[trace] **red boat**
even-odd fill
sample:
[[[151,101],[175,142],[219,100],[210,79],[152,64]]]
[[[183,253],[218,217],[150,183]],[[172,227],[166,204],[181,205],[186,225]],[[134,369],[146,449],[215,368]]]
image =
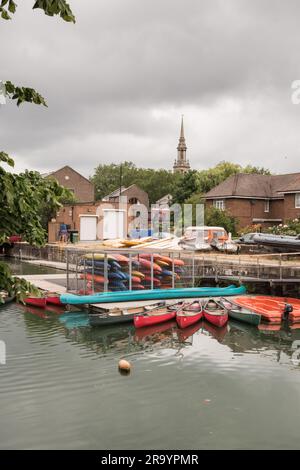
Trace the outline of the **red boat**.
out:
[[[176,316],[176,310],[171,311],[165,306],[161,307],[157,307],[148,311],[134,316],[134,325],[136,328],[140,328],[161,323],[174,319]]]
[[[63,305],[60,300],[60,296],[56,294],[48,294],[46,298],[46,303],[49,304],[60,306],[62,306]]]
[[[25,298],[24,301],[26,305],[29,305],[41,308],[45,308],[46,306],[46,298],[44,297],[27,297],[29,298]]]
[[[194,302],[186,305],[181,309],[177,311],[176,315],[176,319],[177,323],[180,328],[185,328],[190,326],[197,322],[201,319],[203,315],[202,306],[198,300]]]
[[[223,327],[228,321],[228,311],[220,304],[213,299],[209,299],[204,306],[203,309],[204,318],[209,322],[214,325],[218,327]]]

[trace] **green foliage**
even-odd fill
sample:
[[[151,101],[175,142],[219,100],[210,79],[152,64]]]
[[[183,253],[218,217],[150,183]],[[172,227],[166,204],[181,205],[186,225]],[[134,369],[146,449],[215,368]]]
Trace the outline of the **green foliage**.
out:
[[[60,201],[71,196],[70,192],[63,187],[59,185],[57,181],[51,178],[47,179],[43,178],[39,173],[32,171],[26,171],[20,174],[16,174],[6,171],[0,163],[0,244],[7,242],[9,236],[17,234],[22,235],[23,240],[38,246],[42,246],[46,240],[46,232],[43,226],[42,213],[43,207],[50,211],[56,211],[61,205]],[[16,295],[18,299],[22,300],[28,293],[36,295],[38,291],[26,281],[11,276],[8,266],[2,262],[0,264],[0,290],[5,290],[11,295]],[[0,152],[0,162],[13,166],[15,162],[4,152]]]
[[[150,204],[154,203],[159,199],[168,193],[173,194],[179,180],[181,176],[170,171],[161,169],[157,170],[148,168],[138,168],[133,162],[124,162],[121,169],[120,165],[112,164],[108,164],[100,165],[95,169],[95,173],[91,179],[91,180],[95,186],[96,194],[96,199],[100,200],[105,196],[120,187],[120,171],[122,171],[122,186],[128,187],[132,184],[136,184],[142,189],[147,192],[149,196]]]
[[[45,99],[38,93],[34,89],[27,87],[22,87],[16,86],[9,81],[6,81],[4,84],[7,97],[13,100],[17,100],[17,106],[25,102],[31,103],[39,105],[47,106]]]
[[[63,20],[67,22],[71,22],[75,23],[75,17],[68,3],[64,0],[36,0],[33,6],[33,9],[42,9],[46,15],[50,16],[59,15]],[[0,11],[2,19],[6,20],[10,20],[12,14],[15,14],[17,6],[17,3],[13,0],[2,0],[0,4]]]
[[[300,219],[296,218],[294,219],[288,220],[286,224],[282,224],[271,227],[270,227],[265,231],[268,233],[283,235],[295,236],[300,234]]]
[[[194,171],[189,171],[182,175],[181,175],[173,195],[173,202],[181,204],[185,203],[187,199],[189,199],[192,195],[198,191],[197,176],[197,171],[193,170]]]
[[[237,221],[238,223],[237,219],[224,211],[218,209],[214,207],[210,207],[205,210],[205,225],[212,226],[217,226],[224,227],[227,232],[231,232],[233,236],[236,235]]]
[[[248,164],[244,169],[241,165],[235,164],[230,162],[222,161],[214,167],[204,170],[198,172],[198,192],[205,194],[213,188],[231,176],[238,173],[256,173],[269,175],[270,171],[264,168],[255,167]]]

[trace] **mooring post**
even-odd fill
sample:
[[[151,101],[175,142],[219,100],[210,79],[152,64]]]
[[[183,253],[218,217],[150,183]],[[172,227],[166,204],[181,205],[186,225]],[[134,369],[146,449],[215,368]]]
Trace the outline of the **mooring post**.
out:
[[[76,253],[76,291],[78,294],[79,289],[78,278],[78,250]]]

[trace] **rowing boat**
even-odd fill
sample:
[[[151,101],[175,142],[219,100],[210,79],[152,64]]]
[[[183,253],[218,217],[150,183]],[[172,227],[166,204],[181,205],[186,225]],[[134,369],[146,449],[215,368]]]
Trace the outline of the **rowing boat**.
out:
[[[205,304],[203,308],[203,310],[204,318],[209,322],[214,325],[218,327],[222,327],[227,323],[228,319],[228,312],[226,308],[224,306],[217,302],[213,299],[209,299]]]
[[[234,301],[231,301],[227,299],[221,299],[221,303],[228,311],[229,318],[245,323],[255,326],[259,325],[261,321],[261,315],[256,313],[251,310],[241,306],[235,304]]]
[[[186,328],[196,323],[201,319],[203,315],[202,306],[200,302],[196,301],[189,304],[185,305],[177,311],[176,315],[176,319],[177,323],[180,328]]]
[[[44,297],[28,297],[24,299],[25,304],[28,305],[41,308],[45,308],[46,306],[46,298]]]
[[[286,317],[293,323],[299,322],[300,318],[300,300],[286,297],[279,297],[265,296],[240,296],[234,299],[235,304],[246,308],[258,314],[260,314],[263,320],[275,324],[280,324],[282,320]]]

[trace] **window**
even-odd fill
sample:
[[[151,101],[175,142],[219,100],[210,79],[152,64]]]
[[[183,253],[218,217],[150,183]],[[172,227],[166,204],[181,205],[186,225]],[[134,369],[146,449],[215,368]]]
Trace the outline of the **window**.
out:
[[[300,193],[296,193],[298,194],[295,194],[295,208],[300,208]]]
[[[216,208],[223,211],[224,209],[225,211],[225,201],[223,200],[214,200],[213,204],[215,208]]]
[[[265,200],[264,212],[267,213],[270,211],[270,202],[269,200]]]

